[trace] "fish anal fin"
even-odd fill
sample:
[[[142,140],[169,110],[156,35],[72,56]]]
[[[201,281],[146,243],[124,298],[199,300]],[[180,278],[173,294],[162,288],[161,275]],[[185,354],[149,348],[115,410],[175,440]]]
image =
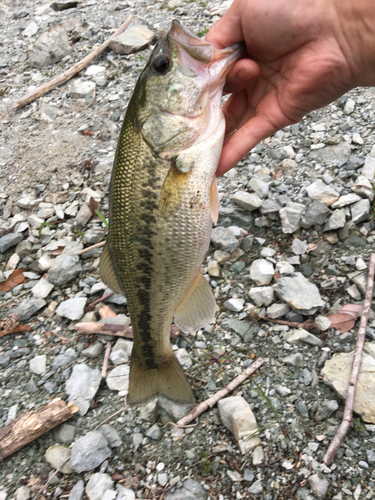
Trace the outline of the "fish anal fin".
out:
[[[104,247],[101,257],[100,262],[100,275],[103,282],[113,291],[117,293],[123,293],[122,291],[115,273],[110,254],[109,247],[107,242]]]
[[[169,400],[179,405],[194,405],[195,399],[192,390],[179,362],[171,349],[165,361],[155,368],[149,368],[139,359],[135,350],[133,348],[130,361],[130,369],[129,386],[128,403],[132,406],[144,405],[159,396],[163,396]]]
[[[219,197],[217,180],[216,176],[214,176],[210,190],[210,207],[211,217],[214,225],[216,225],[219,217]]]
[[[174,316],[175,323],[186,333],[196,331],[201,328],[212,322],[215,316],[216,306],[216,302],[209,284],[199,271],[190,288],[187,294],[176,310]]]

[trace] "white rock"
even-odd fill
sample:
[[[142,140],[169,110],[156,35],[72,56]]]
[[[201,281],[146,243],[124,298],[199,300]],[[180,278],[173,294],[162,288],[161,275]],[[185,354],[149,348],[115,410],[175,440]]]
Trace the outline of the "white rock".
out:
[[[239,312],[243,309],[245,301],[244,299],[232,298],[227,300],[224,303],[224,307],[229,310],[235,312]]]
[[[302,255],[306,253],[308,246],[307,242],[306,241],[302,241],[297,238],[295,238],[292,243],[292,250],[295,255]]]
[[[295,270],[294,266],[288,262],[286,261],[278,261],[276,265],[276,271],[278,271],[281,275],[286,274],[292,274]]]
[[[257,259],[251,264],[250,271],[250,278],[255,281],[256,284],[260,286],[264,285],[268,285],[272,280],[273,276],[275,272],[272,263],[267,260],[263,259]]]
[[[272,319],[276,319],[281,317],[288,313],[290,309],[290,308],[287,304],[275,303],[277,304],[272,304],[267,310],[267,316]]]
[[[290,343],[299,345],[300,344],[307,344],[322,347],[323,345],[323,341],[314,335],[307,331],[301,328],[288,331],[284,334],[284,340]]]
[[[360,200],[361,198],[360,196],[354,193],[349,193],[349,194],[342,196],[335,202],[331,205],[331,208],[334,209],[341,208],[356,202]]]
[[[84,315],[84,308],[86,304],[87,299],[82,297],[76,297],[78,298],[69,299],[65,301],[61,302],[55,313],[59,316],[65,317],[73,321],[78,320]]]
[[[120,35],[116,37],[111,41],[109,46],[111,50],[119,54],[130,54],[142,50],[151,44],[155,36],[153,32],[143,25],[137,25],[130,28]]]
[[[326,331],[327,329],[331,327],[331,322],[327,317],[323,316],[317,316],[314,321],[316,324],[322,328],[322,331]]]
[[[80,98],[87,99],[92,99],[94,95],[94,92],[96,85],[93,81],[79,79],[75,79],[68,87],[68,94],[71,98],[82,99]]]
[[[116,367],[109,373],[106,379],[107,386],[111,390],[124,391],[128,391],[129,385],[129,373],[130,369],[129,365],[124,365],[124,364]]]
[[[29,368],[32,373],[39,375],[44,374],[46,370],[46,355],[39,355],[29,360]]]
[[[353,99],[349,98],[348,98],[345,103],[344,108],[344,113],[346,114],[350,114],[354,111],[356,103]]]
[[[356,262],[356,268],[360,271],[367,269],[367,266],[363,259],[360,257],[359,257]]]
[[[266,182],[259,178],[255,177],[254,177],[248,182],[247,186],[252,190],[261,198],[267,198],[269,193],[269,183]]]
[[[35,298],[43,298],[47,297],[54,287],[54,285],[44,278],[41,278],[35,286],[31,289],[32,293]]]
[[[374,182],[375,178],[375,158],[370,155],[366,157],[365,162],[362,168],[361,173],[361,174],[371,181]]]
[[[237,191],[231,198],[235,203],[246,210],[252,211],[258,209],[262,204],[262,199],[258,195],[254,193],[250,193],[243,191]]]
[[[351,183],[351,190],[355,193],[361,196],[370,200],[371,202],[374,198],[374,193],[371,182],[369,180],[366,175],[360,175],[355,182],[356,183]]]
[[[339,199],[339,193],[329,186],[328,186],[319,179],[306,188],[309,197],[313,200],[317,200],[328,206],[332,205],[336,201]]]
[[[85,75],[88,76],[95,76],[104,72],[105,72],[106,68],[105,66],[99,65],[91,65],[89,66],[88,66],[85,72]]]
[[[270,305],[274,299],[274,295],[273,288],[271,287],[252,287],[249,291],[248,293],[250,297],[253,301],[258,307]]]
[[[364,143],[364,141],[360,134],[355,132],[352,137],[352,141],[354,144],[363,145]]]
[[[70,449],[62,445],[53,445],[46,450],[45,457],[46,460],[54,469],[58,470],[64,474],[68,474],[73,473],[73,470],[70,463],[71,451]]]

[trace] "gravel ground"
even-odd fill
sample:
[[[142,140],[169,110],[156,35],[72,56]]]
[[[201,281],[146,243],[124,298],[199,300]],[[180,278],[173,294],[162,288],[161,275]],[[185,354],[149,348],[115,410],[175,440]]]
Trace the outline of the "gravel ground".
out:
[[[373,211],[375,160],[375,90],[368,88],[355,89],[338,101],[263,141],[234,168],[219,180],[220,216],[203,269],[219,304],[215,323],[192,335],[181,334],[171,341],[186,372],[190,374],[197,402],[208,398],[261,356],[266,363],[224,403],[201,415],[198,424],[181,430],[172,425],[166,407],[124,408],[131,341],[108,336],[83,334],[74,329],[77,321],[98,321],[106,303],[113,315],[102,322],[129,325],[125,298],[119,295],[97,300],[111,292],[101,283],[98,268],[101,247],[80,255],[75,254],[105,238],[105,224],[91,216],[90,205],[95,199],[102,214],[107,214],[109,179],[121,122],[134,84],[151,51],[149,46],[174,17],[196,33],[203,34],[226,11],[230,2],[90,1],[45,4],[33,1],[0,2],[0,281],[5,281],[15,268],[24,269],[25,281],[0,294],[1,319],[15,313],[32,330],[0,337],[0,418],[3,426],[26,410],[37,410],[57,397],[76,403],[80,410],[67,422],[3,460],[0,473],[0,499],[54,498],[127,499],[139,498],[217,500],[260,498],[268,500],[299,498],[370,499],[375,497],[375,308],[370,314],[362,383],[362,401],[358,401],[354,422],[330,468],[321,461],[343,415],[342,380],[350,365],[358,324],[342,334],[325,317],[346,304],[363,304],[367,265],[375,242]],[[121,45],[135,53],[120,54],[108,49],[77,77],[18,111],[11,105],[28,92],[69,68],[110,36],[131,12],[138,27],[138,38]],[[289,324],[314,319],[322,328],[308,333]],[[112,346],[107,380],[100,380],[106,343]],[[248,431],[250,419],[260,438],[238,441],[236,432]],[[284,325],[257,319],[257,313],[288,322]],[[57,24],[52,41],[38,37]],[[55,472],[69,456],[71,460]]]

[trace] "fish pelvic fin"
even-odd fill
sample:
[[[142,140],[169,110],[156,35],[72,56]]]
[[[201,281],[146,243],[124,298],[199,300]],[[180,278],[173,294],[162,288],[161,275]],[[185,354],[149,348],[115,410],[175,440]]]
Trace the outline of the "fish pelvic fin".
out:
[[[216,225],[218,221],[219,215],[219,197],[217,179],[215,174],[212,183],[210,190],[210,211],[212,220],[214,225]]]
[[[116,276],[112,262],[109,249],[108,243],[107,241],[105,245],[100,260],[100,275],[102,280],[113,292],[118,293],[123,293],[120,285]]]
[[[179,405],[194,405],[195,399],[192,390],[179,362],[171,349],[164,362],[155,368],[149,368],[143,363],[134,350],[132,351],[130,362],[130,369],[129,386],[128,403],[132,406],[138,406],[146,404],[157,397],[161,395]]]
[[[194,332],[212,322],[215,316],[216,308],[216,302],[209,284],[199,271],[190,288],[187,294],[176,310],[174,316],[174,323],[186,333]]]

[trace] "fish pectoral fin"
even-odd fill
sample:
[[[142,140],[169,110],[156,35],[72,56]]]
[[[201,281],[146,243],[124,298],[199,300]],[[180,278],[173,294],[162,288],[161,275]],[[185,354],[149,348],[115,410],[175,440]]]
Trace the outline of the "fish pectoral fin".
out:
[[[176,310],[174,316],[174,321],[185,333],[194,332],[212,322],[215,316],[216,306],[216,302],[209,284],[199,271],[187,294]]]
[[[102,281],[114,292],[119,293],[123,293],[120,286],[113,267],[112,261],[109,250],[108,242],[106,242],[103,252],[100,259],[100,266],[99,268]]]
[[[158,396],[163,396],[169,400],[179,405],[192,405],[196,402],[193,393],[180,364],[172,350],[168,354],[164,362],[155,368],[148,368],[139,358],[133,348],[130,361],[129,391],[128,398],[128,403],[132,406],[144,405]]]
[[[211,217],[214,225],[216,225],[219,217],[219,197],[217,180],[216,175],[215,175],[213,179],[210,191],[210,207]]]

